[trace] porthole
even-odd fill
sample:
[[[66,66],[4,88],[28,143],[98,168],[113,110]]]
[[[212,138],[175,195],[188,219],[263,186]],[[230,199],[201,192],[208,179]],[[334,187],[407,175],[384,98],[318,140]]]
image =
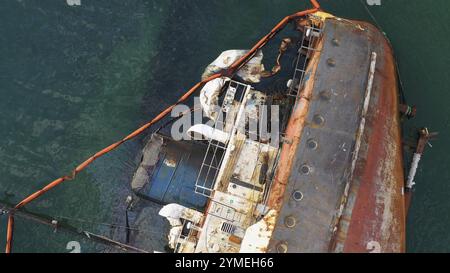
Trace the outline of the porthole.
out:
[[[308,175],[312,172],[312,168],[309,165],[305,164],[300,167],[300,172],[304,175]]]
[[[288,249],[287,243],[283,242],[279,243],[276,247],[277,254],[278,253],[287,253]]]
[[[286,218],[285,216],[284,222],[285,226],[289,228],[291,228],[295,227],[296,223],[296,219],[292,216],[287,216]]]
[[[313,123],[317,126],[322,126],[325,122],[324,116],[323,118],[322,116],[317,114],[317,116],[316,114],[313,118]]]
[[[314,139],[309,139],[307,142],[307,147],[312,150],[316,150],[318,146],[317,140],[316,142]]]
[[[302,198],[304,197],[302,192],[298,190],[294,191],[292,194],[292,198],[296,201],[298,202],[304,199]]]

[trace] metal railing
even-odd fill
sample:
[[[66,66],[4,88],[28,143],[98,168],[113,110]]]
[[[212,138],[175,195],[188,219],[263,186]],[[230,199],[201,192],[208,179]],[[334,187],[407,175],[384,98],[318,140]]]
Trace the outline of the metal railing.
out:
[[[312,53],[317,50],[313,47],[316,45],[322,34],[322,29],[315,27],[310,20],[309,26],[305,26],[300,47],[299,48],[295,68],[291,83],[287,95],[297,97],[303,87],[305,80],[305,75],[307,66],[312,54]]]
[[[245,218],[245,214],[239,212],[234,208],[228,205],[212,200],[211,201],[211,206],[209,212],[208,210],[208,214],[222,219],[226,221],[231,223],[234,222],[240,222]]]
[[[235,131],[234,129],[228,129],[229,124],[236,126],[240,121],[236,120],[238,117],[237,112],[230,112],[232,107],[233,101],[242,102],[245,94],[251,89],[251,86],[235,81],[230,80],[227,84],[227,90],[225,95],[219,112],[214,122],[214,129],[221,130],[225,129],[228,134],[227,141],[223,143],[213,139],[208,139],[208,147],[198,174],[195,185],[195,192],[204,196],[209,197],[211,196],[217,177],[219,173],[228,144],[228,142]]]

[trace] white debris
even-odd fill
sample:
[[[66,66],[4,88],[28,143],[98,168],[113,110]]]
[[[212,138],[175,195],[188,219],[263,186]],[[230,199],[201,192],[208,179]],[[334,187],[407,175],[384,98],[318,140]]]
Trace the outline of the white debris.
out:
[[[221,130],[216,129],[210,126],[203,124],[196,124],[188,129],[188,134],[192,135],[192,133],[196,133],[201,135],[200,141],[204,138],[208,140],[215,140],[222,143],[227,143],[229,136],[229,134]]]
[[[200,93],[200,103],[205,114],[209,119],[215,120],[217,116],[217,111],[219,108],[218,103],[218,99],[220,92],[222,88],[230,79],[223,77],[212,80],[205,84]]]
[[[80,6],[81,4],[81,0],[66,0],[67,4],[70,6]]]
[[[171,226],[181,226],[181,219],[189,220],[190,221],[196,224],[199,223],[203,216],[203,214],[197,211],[183,206],[178,204],[173,203],[171,204],[166,205],[159,211],[159,215],[164,217],[170,222]]]
[[[242,57],[250,51],[248,50],[229,50],[221,53],[221,55],[208,66],[205,70],[202,76],[203,80],[216,73],[220,72],[221,70],[229,68],[233,63]],[[237,72],[237,75],[247,82],[254,83],[260,82],[261,74],[264,70],[264,67],[262,63],[263,58],[263,54],[261,50],[259,50],[252,59]]]

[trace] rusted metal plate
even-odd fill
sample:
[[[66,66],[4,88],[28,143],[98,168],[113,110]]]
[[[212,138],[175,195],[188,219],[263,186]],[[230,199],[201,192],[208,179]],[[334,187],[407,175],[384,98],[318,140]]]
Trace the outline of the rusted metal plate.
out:
[[[367,117],[366,129],[363,135],[361,146],[360,157],[357,163],[347,203],[340,223],[335,242],[332,246],[334,251],[355,252],[405,252],[405,211],[403,190],[404,186],[404,177],[402,163],[401,131],[399,122],[398,95],[395,68],[392,50],[385,38],[375,27],[363,22],[356,22],[366,29],[371,51],[375,51],[378,55],[370,106]]]
[[[323,34],[323,46],[316,72],[311,74],[304,91],[308,93],[302,110],[294,109],[287,131],[287,136],[291,136],[294,140],[292,144],[285,144],[282,151],[274,189],[269,200],[269,206],[279,210],[276,227],[268,250],[274,252],[281,250],[288,252],[325,252],[330,251],[367,252],[368,246],[388,252],[404,250],[404,212],[402,190],[403,178],[395,76],[390,49],[381,34],[372,27],[361,23],[331,19],[327,19]],[[352,159],[355,149],[357,137],[368,79],[372,51],[378,52],[380,61],[376,70],[367,119],[355,170],[352,177]],[[292,197],[300,191],[301,201]],[[346,198],[346,187],[350,187],[349,199]],[[341,217],[344,204],[346,209]],[[314,87],[308,91],[308,85]]]
[[[187,207],[199,209],[203,209],[206,204],[207,198],[195,193],[194,188],[198,170],[202,163],[203,156],[202,152],[206,153],[206,146],[196,142],[188,141],[175,141],[168,137],[158,134],[154,134],[143,149],[141,162],[132,180],[131,185],[134,192],[140,197],[161,204],[177,203]]]

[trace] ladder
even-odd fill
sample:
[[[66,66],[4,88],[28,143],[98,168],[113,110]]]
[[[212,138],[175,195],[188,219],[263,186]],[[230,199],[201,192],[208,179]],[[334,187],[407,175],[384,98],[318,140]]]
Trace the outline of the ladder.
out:
[[[298,51],[294,74],[292,78],[288,93],[289,96],[297,97],[303,87],[305,79],[306,68],[309,61],[312,55],[313,51],[317,51],[313,47],[322,35],[322,31],[320,28],[314,27],[311,22],[311,26],[305,26],[305,30],[303,34],[301,45]],[[301,60],[304,58],[303,62]]]

